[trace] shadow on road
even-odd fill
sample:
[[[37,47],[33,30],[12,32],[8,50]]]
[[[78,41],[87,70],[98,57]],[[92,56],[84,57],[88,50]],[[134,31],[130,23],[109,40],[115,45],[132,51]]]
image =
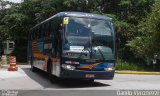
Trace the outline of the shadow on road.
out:
[[[52,84],[49,80],[47,73],[44,72],[40,70],[36,70],[36,72],[33,72],[29,69],[31,68],[22,68],[22,69],[28,76],[29,77],[33,80],[38,83],[45,88],[49,88],[60,89],[64,88],[62,89],[67,88],[86,88],[93,87],[97,87],[112,86],[110,85],[101,83],[96,81],[92,83],[89,83],[84,80],[67,79],[60,79],[59,82],[55,83],[57,84]]]
[[[58,81],[58,85],[62,87],[60,88],[81,88],[94,87],[98,87],[109,86],[111,85],[101,83],[96,81],[92,83],[90,83],[84,80],[80,80],[68,79],[62,79],[59,83]]]

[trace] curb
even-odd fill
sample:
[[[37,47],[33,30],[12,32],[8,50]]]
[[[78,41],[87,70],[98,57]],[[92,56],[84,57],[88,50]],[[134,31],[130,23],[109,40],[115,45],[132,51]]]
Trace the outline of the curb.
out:
[[[160,75],[160,72],[144,72],[132,71],[115,71],[116,74],[132,74],[145,75]]]

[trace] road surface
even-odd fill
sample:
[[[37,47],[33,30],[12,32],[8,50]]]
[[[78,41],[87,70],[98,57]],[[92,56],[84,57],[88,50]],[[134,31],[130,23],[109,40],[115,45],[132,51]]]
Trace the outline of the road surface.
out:
[[[88,83],[84,81],[70,80],[62,80],[56,84],[52,84],[49,80],[46,74],[40,71],[36,72],[31,72],[30,67],[29,65],[21,65],[23,66],[19,66],[19,70],[16,72],[0,71],[0,90],[8,89],[15,90],[27,90],[29,91],[23,93],[25,94],[29,94],[33,93],[38,96],[45,96],[43,95],[41,93],[42,91],[39,92],[38,90],[54,90],[53,91],[57,90],[55,93],[57,92],[56,96],[62,96],[62,94],[66,94],[65,90],[71,96],[76,96],[73,94],[85,93],[85,91],[88,95],[89,93],[96,96],[96,91],[95,91],[92,90],[103,91],[99,93],[101,93],[101,96],[107,92],[102,90],[160,90],[160,75],[131,75],[119,74],[115,74],[115,78],[112,80],[95,80],[95,82],[93,83]],[[31,91],[33,90],[37,90],[37,91]],[[51,95],[46,95],[46,96],[50,96]],[[24,96],[28,96],[30,95],[26,95]],[[50,91],[47,93],[51,92],[52,91]],[[63,92],[60,91],[63,90]],[[93,91],[93,92],[90,92],[90,91]],[[86,90],[91,90],[89,91]],[[97,94],[98,95],[99,91]],[[79,96],[81,95],[76,95]]]

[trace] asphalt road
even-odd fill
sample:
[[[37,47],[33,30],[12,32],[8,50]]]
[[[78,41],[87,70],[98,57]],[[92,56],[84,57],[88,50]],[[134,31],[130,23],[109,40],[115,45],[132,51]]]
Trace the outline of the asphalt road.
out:
[[[130,75],[120,74],[116,74],[114,80],[95,80],[95,82],[93,83],[88,83],[84,81],[70,80],[61,80],[56,84],[51,84],[46,74],[42,72],[38,71],[39,72],[31,72],[30,67],[31,66],[26,65],[24,66],[18,66],[20,67],[18,71],[16,72],[0,71],[0,90],[8,89],[15,90],[28,90],[24,92],[21,92],[21,94],[25,94],[26,96],[30,96],[31,93],[35,95],[31,95],[33,96],[61,96],[66,94],[66,93],[71,96],[81,96],[77,94],[84,94],[90,94],[90,96],[107,96],[105,95],[107,91],[108,90],[160,90],[160,75]],[[53,91],[57,90],[57,91],[53,93],[56,93],[56,95],[51,95]],[[38,91],[41,90],[53,90],[51,91],[43,91]],[[44,93],[46,93],[49,95],[44,95]],[[106,95],[109,96],[115,96],[113,95]],[[103,92],[97,92],[98,90]],[[18,95],[21,96],[25,96],[24,95],[20,95]],[[106,91],[102,91],[102,90],[106,90]],[[98,94],[101,93],[101,95]],[[97,91],[92,91],[95,90]]]

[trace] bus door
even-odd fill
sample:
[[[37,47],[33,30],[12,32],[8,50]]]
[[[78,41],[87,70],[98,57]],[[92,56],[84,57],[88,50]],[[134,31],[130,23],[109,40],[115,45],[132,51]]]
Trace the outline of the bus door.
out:
[[[60,70],[61,72],[60,67],[61,63],[60,54],[61,53],[60,49],[61,51],[60,46],[61,42],[60,44],[60,39],[58,35],[60,34],[56,34],[54,37],[54,39],[52,43],[52,74],[58,77],[60,76]]]

